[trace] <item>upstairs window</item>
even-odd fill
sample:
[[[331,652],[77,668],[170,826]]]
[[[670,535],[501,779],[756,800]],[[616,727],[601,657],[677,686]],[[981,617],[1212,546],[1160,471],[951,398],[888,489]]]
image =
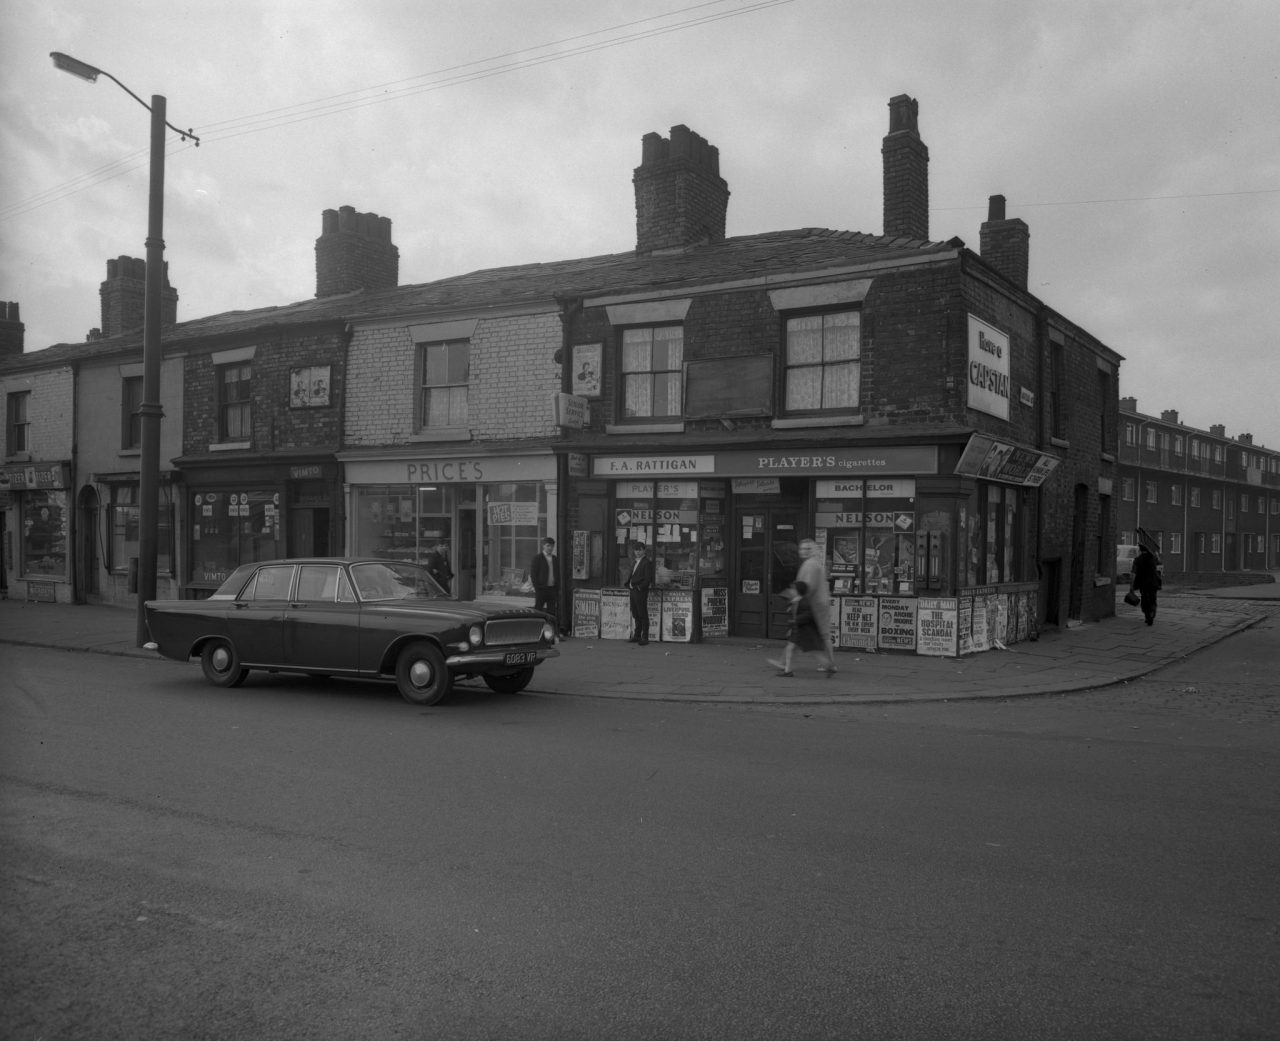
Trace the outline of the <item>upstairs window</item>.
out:
[[[677,418],[683,416],[683,327],[678,325],[627,328],[622,331],[621,360],[623,411],[626,418]]]
[[[125,450],[139,449],[142,443],[140,407],[142,403],[143,391],[143,376],[133,376],[122,379],[122,427],[121,448]]]
[[[6,404],[6,455],[13,455],[30,451],[29,419],[28,415],[30,391],[8,393]]]
[[[469,340],[448,340],[421,344],[419,363],[421,377],[418,423],[419,429],[466,428],[469,423]]]
[[[790,412],[806,412],[857,408],[860,400],[860,312],[855,310],[788,318],[786,324],[785,411]]]
[[[238,362],[220,366],[218,370],[218,417],[219,425],[218,436],[220,441],[229,442],[250,441],[252,425],[252,364],[248,362]]]

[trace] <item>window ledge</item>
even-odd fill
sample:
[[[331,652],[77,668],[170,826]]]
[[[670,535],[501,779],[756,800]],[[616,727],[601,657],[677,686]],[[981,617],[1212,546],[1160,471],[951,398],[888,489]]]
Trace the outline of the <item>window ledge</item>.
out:
[[[1115,454],[1104,452],[1099,456],[1103,462],[1114,463],[1116,460]]]
[[[470,441],[472,436],[469,428],[442,428],[421,429],[405,438],[410,443],[453,441]]]
[[[252,448],[252,443],[249,441],[238,441],[232,442],[213,443],[208,445],[208,452],[216,452],[238,450],[247,450]]]
[[[1068,439],[1051,436],[1049,440],[1051,445],[1055,447],[1066,449],[1070,449],[1070,443]]]
[[[683,433],[686,425],[682,422],[676,423],[659,423],[613,424],[606,425],[604,433],[617,435],[659,433]]]
[[[138,457],[142,454],[140,448],[121,448],[118,454],[122,457]]]
[[[28,452],[21,452],[5,456],[3,460],[7,463],[26,463],[32,461],[32,455]]]
[[[810,417],[782,418],[774,419],[770,425],[775,429],[791,429],[825,427],[848,427],[865,425],[865,417],[858,415],[844,415],[825,417],[816,416]]]

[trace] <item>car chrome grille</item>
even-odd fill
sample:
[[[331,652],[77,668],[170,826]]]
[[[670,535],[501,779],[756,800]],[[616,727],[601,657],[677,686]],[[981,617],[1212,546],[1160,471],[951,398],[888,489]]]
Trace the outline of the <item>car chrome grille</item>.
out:
[[[541,635],[544,622],[539,618],[523,619],[492,619],[485,624],[485,644],[492,646],[520,644],[537,642]]]

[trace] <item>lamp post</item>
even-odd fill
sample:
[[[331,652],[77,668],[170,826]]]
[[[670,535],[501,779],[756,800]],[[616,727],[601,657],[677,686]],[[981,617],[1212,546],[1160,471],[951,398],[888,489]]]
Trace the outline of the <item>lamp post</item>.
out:
[[[98,75],[104,75],[151,112],[149,206],[145,267],[142,401],[139,407],[141,442],[138,506],[139,512],[139,554],[136,623],[136,644],[140,647],[149,641],[145,613],[145,601],[155,599],[157,575],[160,456],[160,422],[164,415],[160,397],[161,343],[161,313],[163,258],[164,137],[166,127],[175,131],[185,140],[190,136],[199,146],[199,139],[189,130],[183,131],[166,122],[166,97],[153,94],[150,106],[111,74],[60,52],[51,52],[51,57],[56,67],[90,82],[96,82]]]

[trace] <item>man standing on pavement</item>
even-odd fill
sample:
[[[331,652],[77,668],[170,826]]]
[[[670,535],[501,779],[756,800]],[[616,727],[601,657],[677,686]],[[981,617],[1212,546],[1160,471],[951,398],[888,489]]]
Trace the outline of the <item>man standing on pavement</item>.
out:
[[[442,540],[437,543],[432,552],[428,554],[424,563],[426,569],[445,591],[449,591],[451,587],[451,581],[454,575],[449,565],[448,556],[448,543]]]
[[[653,583],[654,575],[654,564],[647,556],[645,543],[638,541],[633,544],[633,564],[627,583],[634,631],[629,640],[641,646],[647,645],[649,634],[648,592]]]
[[[555,538],[548,537],[543,540],[541,552],[535,556],[529,567],[529,577],[535,593],[535,609],[545,611],[553,617],[557,629],[563,636],[564,630],[559,626],[558,615],[558,557],[555,553]]]

